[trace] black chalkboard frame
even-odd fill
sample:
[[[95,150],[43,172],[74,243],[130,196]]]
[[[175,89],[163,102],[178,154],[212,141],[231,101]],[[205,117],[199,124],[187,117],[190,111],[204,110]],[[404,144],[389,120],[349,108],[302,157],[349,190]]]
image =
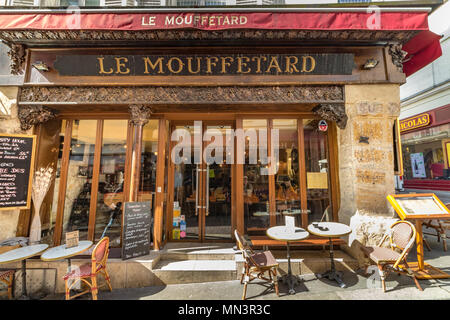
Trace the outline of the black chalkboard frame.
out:
[[[27,204],[26,206],[18,206],[4,207],[0,207],[0,211],[5,210],[12,210],[16,209],[23,210],[28,210],[32,207],[31,206],[32,182],[33,180],[35,165],[36,147],[36,143],[37,137],[38,136],[34,135],[11,134],[0,133],[0,137],[10,137],[15,138],[13,137],[27,138],[32,139],[32,148],[30,162],[29,176],[28,181]]]
[[[126,256],[125,251],[125,233],[127,226],[127,209],[129,205],[134,204],[148,204],[149,210],[149,219],[150,219],[149,223],[150,229],[152,226],[153,217],[152,210],[152,201],[138,201],[136,202],[125,202],[123,207],[122,234],[122,241],[121,256],[122,260],[126,260],[135,258],[149,254],[150,250],[151,238],[151,230],[149,230],[148,241],[149,246],[144,251],[146,252],[141,252],[141,254],[135,256],[129,257]]]

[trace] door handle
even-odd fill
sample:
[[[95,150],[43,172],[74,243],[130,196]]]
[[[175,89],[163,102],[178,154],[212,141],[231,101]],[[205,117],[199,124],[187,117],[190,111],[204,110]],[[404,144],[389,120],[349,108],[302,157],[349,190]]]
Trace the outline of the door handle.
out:
[[[206,174],[206,216],[210,215],[209,214],[209,165],[207,165]]]
[[[197,164],[196,169],[196,191],[195,189],[196,195],[195,212],[196,217],[198,214],[198,210],[200,207],[198,206],[199,194],[199,187],[198,189],[199,183],[199,167]]]

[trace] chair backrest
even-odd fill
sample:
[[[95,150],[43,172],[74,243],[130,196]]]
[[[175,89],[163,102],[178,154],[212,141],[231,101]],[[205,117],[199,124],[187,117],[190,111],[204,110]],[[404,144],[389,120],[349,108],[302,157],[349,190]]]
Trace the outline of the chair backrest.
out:
[[[405,259],[410,250],[413,246],[414,242],[416,238],[416,230],[413,224],[408,221],[399,220],[401,221],[397,221],[390,226],[390,244],[392,249],[397,248],[402,250],[400,257],[394,265],[395,268],[403,259]]]
[[[320,221],[320,222],[324,221],[324,219],[325,217],[326,221],[325,219],[326,222],[330,222],[330,217],[329,212],[330,206],[328,205],[324,211],[324,212]]]
[[[104,237],[97,243],[92,252],[91,258],[92,264],[92,273],[94,274],[103,267],[106,267],[106,263],[108,258],[109,252],[109,237]]]
[[[235,232],[234,232],[236,240],[237,240],[239,249],[241,252],[243,256],[243,258],[248,262],[246,263],[251,263],[256,266],[257,266],[257,264],[252,258],[253,250],[247,245],[245,240],[239,233],[235,228]]]

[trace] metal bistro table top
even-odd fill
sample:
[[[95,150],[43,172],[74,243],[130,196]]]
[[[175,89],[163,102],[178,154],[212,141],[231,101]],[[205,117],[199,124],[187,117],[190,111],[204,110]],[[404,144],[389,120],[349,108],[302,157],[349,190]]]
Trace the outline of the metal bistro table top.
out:
[[[331,222],[317,222],[317,226],[315,221],[313,224],[308,225],[307,229],[311,234],[323,237],[333,238],[334,237],[339,237],[347,235],[351,233],[352,231],[350,227],[346,225],[341,223]]]
[[[268,236],[273,239],[283,241],[294,241],[306,239],[309,235],[309,233],[305,230],[303,228],[295,227],[294,232],[290,231],[287,227],[283,225],[284,226],[277,226],[269,228],[266,232],[267,236]]]
[[[86,251],[92,246],[93,242],[88,240],[79,241],[78,246],[70,248],[66,248],[66,244],[51,248],[44,252],[41,256],[41,260],[46,261],[52,261],[64,259],[72,257],[80,254]]]
[[[0,254],[0,264],[5,263],[15,262],[23,260],[39,254],[43,252],[48,248],[48,244],[38,244],[34,245],[26,246],[11,250],[6,252],[2,254]]]

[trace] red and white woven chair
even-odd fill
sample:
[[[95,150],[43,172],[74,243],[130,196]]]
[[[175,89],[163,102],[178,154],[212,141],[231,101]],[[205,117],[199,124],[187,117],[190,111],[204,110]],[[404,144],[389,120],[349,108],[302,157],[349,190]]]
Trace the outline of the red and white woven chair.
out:
[[[407,221],[396,221],[390,226],[390,230],[385,234],[380,242],[377,246],[370,246],[362,247],[362,250],[368,258],[377,264],[382,284],[383,291],[386,291],[385,279],[386,272],[391,271],[398,273],[406,274],[411,277],[412,277],[418,289],[422,292],[422,289],[417,279],[414,274],[410,269],[406,260],[409,252],[413,246],[416,238],[416,230],[413,224]],[[383,244],[389,236],[389,247],[382,247]],[[367,264],[366,275],[368,266]]]
[[[247,286],[249,282],[255,279],[260,279],[272,284],[278,297],[279,294],[277,275],[277,268],[280,266],[270,251],[254,252],[246,243],[240,234],[235,229],[235,237],[238,243],[238,246],[242,254],[245,261],[243,270],[241,276],[241,284],[244,284],[244,288],[242,297],[242,301],[246,299]],[[265,277],[265,273],[268,273],[269,278]]]
[[[66,300],[69,300],[89,292],[91,292],[93,300],[97,300],[98,289],[97,280],[97,275],[102,274],[105,279],[110,291],[112,291],[109,274],[106,269],[106,265],[109,253],[109,237],[103,237],[97,244],[92,251],[91,262],[82,265],[66,274],[63,278],[65,281],[65,290]],[[86,284],[88,289],[80,293],[70,296],[70,291],[78,282]]]
[[[13,297],[13,293],[12,289],[14,278],[15,270],[0,270],[0,282],[2,282],[6,284],[7,286],[7,294],[9,299],[11,300]],[[4,294],[6,293],[1,293]]]

